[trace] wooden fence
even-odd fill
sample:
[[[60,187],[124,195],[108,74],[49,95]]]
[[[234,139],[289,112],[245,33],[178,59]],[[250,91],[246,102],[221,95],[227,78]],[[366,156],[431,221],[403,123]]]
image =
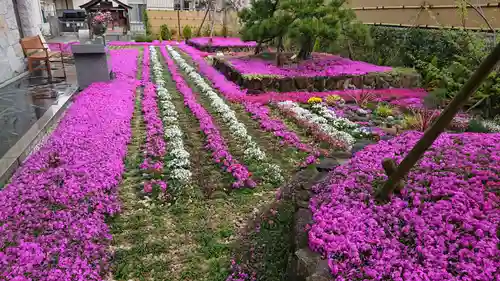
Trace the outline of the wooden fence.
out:
[[[349,5],[355,12],[359,20],[366,24],[373,25],[429,27],[430,28],[459,28],[463,27],[474,30],[500,30],[500,0],[430,0],[426,1],[418,0],[349,0]],[[177,11],[147,9],[154,33],[158,33],[162,24],[167,24],[170,30],[177,30]],[[179,11],[181,30],[186,24],[192,27],[193,35],[202,22],[205,11]],[[239,29],[237,14],[233,12],[227,12],[227,26],[230,33],[236,34]],[[222,13],[215,13],[215,30],[220,32],[222,25]],[[204,28],[210,24],[210,13],[205,23]],[[461,9],[458,3],[466,4],[466,9]]]
[[[355,12],[359,20],[366,24],[374,24],[398,26],[412,26],[438,28],[459,28],[464,27],[468,29],[481,30],[500,29],[500,0],[430,0],[426,1],[418,0],[349,0],[349,5]]]
[[[166,24],[170,30],[175,30],[177,33],[178,25],[178,19],[177,15],[178,11],[168,10],[158,10],[148,9],[148,15],[153,29],[153,33],[157,34],[159,32],[161,24]],[[181,28],[181,34],[183,28],[187,25],[191,26],[193,34],[195,33],[202,22],[206,11],[179,11],[179,15]],[[226,15],[228,32],[233,34],[238,32],[239,28],[236,12],[229,12]],[[222,28],[223,13],[215,13],[215,20],[214,29],[218,32],[220,32]],[[209,13],[203,27],[202,31],[211,24],[210,13]]]

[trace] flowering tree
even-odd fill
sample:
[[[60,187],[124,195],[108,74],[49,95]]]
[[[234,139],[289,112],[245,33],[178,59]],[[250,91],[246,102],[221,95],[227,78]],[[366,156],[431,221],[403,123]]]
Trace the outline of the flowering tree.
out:
[[[92,25],[93,34],[94,34],[98,36],[102,36],[106,31],[107,27],[108,24],[113,21],[113,20],[112,16],[110,12],[103,12],[99,11],[97,12],[92,14],[91,27]]]

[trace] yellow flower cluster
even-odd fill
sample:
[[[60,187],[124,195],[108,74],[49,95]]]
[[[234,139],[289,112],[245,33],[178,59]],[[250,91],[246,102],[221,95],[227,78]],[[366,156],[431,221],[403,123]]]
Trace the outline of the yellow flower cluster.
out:
[[[322,101],[322,99],[318,97],[313,97],[309,98],[307,102],[310,104],[321,103]]]
[[[343,98],[338,95],[330,95],[326,97],[325,100],[328,105],[337,105],[335,104],[340,103],[344,102]]]

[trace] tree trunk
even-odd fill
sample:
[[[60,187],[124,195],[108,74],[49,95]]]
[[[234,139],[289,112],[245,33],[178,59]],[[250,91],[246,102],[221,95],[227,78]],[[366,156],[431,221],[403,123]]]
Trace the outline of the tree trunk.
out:
[[[283,60],[281,50],[282,52],[282,47],[283,43],[282,42],[282,37],[279,37],[277,47],[276,64],[279,68],[280,67],[283,65]]]
[[[302,60],[306,60],[311,58],[311,56],[313,48],[314,40],[311,38],[307,38],[310,40],[304,40],[301,45],[300,52],[299,50],[298,58]]]
[[[262,50],[262,40],[259,40],[257,45],[255,49],[254,55],[255,55],[259,54]]]
[[[214,31],[215,17],[215,12],[216,8],[215,4],[214,4],[212,12],[211,26],[210,29],[210,38],[214,37],[213,36]]]
[[[177,17],[178,25],[177,40],[179,43],[181,40],[181,32],[180,17],[180,10],[177,10]]]
[[[211,4],[211,2],[209,2],[207,6],[207,8],[201,24],[200,25],[197,31],[196,35],[198,38],[201,34],[201,30],[203,26],[207,16],[210,10]]]
[[[223,8],[222,6],[223,12],[223,21],[222,34],[225,39],[227,36],[227,4],[226,0],[223,0]]]

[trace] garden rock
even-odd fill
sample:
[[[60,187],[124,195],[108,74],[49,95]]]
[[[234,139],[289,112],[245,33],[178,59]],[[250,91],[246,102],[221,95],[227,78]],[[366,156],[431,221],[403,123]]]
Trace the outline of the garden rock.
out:
[[[391,122],[395,120],[396,119],[392,116],[387,116],[387,118],[386,118],[388,122]]]
[[[359,116],[366,116],[368,113],[369,112],[364,109],[360,108],[358,108],[356,112]]]
[[[297,273],[298,277],[306,278],[312,274],[316,271],[317,264],[320,259],[320,255],[317,253],[313,252],[308,248],[303,248],[296,251],[295,254],[298,259],[297,268]]]
[[[316,165],[317,170],[320,172],[326,171],[330,171],[334,169],[339,166],[339,164],[337,160],[333,158],[327,158],[329,157],[322,159],[319,164]]]
[[[366,146],[373,144],[377,143],[376,142],[369,140],[361,140],[357,142],[353,145],[353,147],[351,151],[352,155],[353,155],[359,151],[363,150]]]
[[[294,241],[296,249],[304,248],[308,248],[308,232],[305,230],[307,225],[312,223],[312,213],[309,209],[301,208],[294,214],[294,235],[295,233]]]

